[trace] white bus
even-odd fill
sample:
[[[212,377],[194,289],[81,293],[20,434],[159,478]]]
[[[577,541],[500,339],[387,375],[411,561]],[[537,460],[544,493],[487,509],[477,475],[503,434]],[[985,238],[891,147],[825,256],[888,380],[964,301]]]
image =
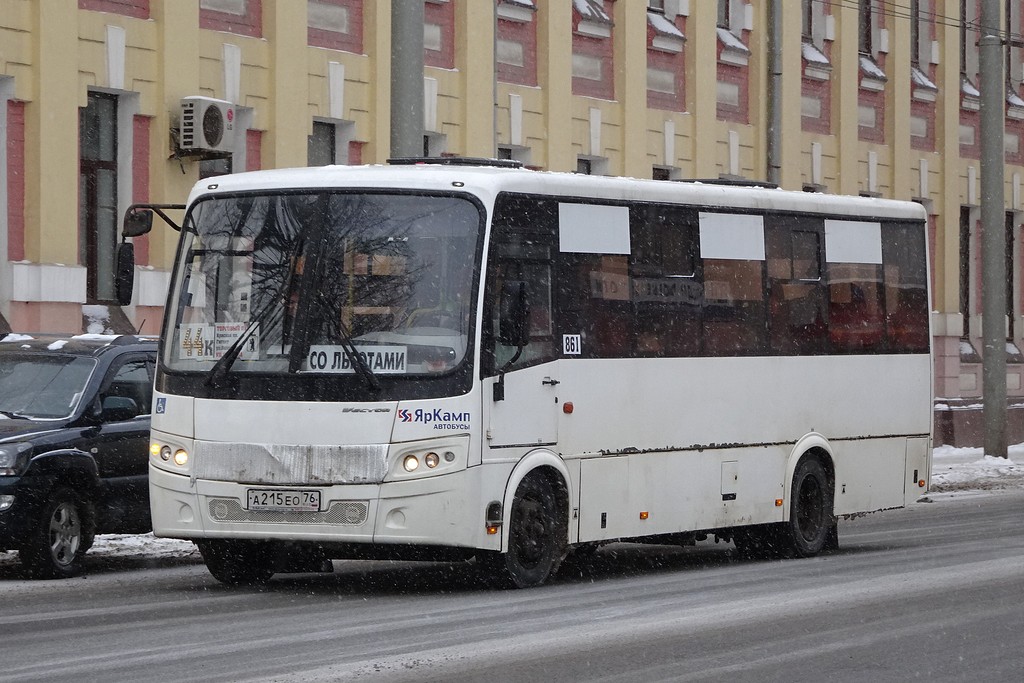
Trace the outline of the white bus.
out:
[[[690,542],[713,535],[745,550],[772,549],[809,557],[837,544],[837,518],[903,506],[924,493],[930,470],[932,405],[926,212],[916,203],[734,186],[559,174],[463,160],[263,171],[201,180],[189,197],[166,311],[152,420],[150,491],[155,534],[196,541],[213,576],[227,583],[262,582],[276,572],[329,569],[331,559],[350,557],[473,558],[505,584],[532,587],[550,578],[566,555],[613,541]],[[132,207],[125,232],[133,235],[152,216]]]

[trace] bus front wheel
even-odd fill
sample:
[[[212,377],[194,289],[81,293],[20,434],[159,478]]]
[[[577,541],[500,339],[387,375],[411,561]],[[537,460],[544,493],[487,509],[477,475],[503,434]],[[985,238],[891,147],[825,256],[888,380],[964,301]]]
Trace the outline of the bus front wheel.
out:
[[[537,474],[526,477],[520,484],[513,500],[509,524],[509,542],[507,553],[489,553],[481,555],[482,563],[501,583],[521,588],[540,585],[556,572],[566,548],[566,523],[553,486],[547,477]]]
[[[836,521],[833,511],[833,485],[821,462],[813,457],[804,457],[798,464],[793,477],[791,496],[790,519],[783,525],[782,534],[785,547],[789,554],[798,557],[809,557],[819,554],[834,536]]]
[[[267,548],[257,542],[240,540],[206,540],[198,542],[200,552],[209,571],[218,581],[230,585],[258,585],[266,583],[273,574],[268,555]]]

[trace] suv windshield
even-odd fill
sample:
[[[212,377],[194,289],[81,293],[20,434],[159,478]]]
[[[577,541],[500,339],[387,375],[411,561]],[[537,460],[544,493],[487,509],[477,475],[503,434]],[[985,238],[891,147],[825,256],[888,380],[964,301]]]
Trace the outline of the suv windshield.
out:
[[[169,369],[206,372],[359,375],[373,386],[378,376],[439,375],[454,369],[466,358],[469,345],[473,284],[482,221],[481,210],[468,199],[451,196],[369,193],[291,192],[210,198],[197,203],[186,223],[164,359]]]
[[[0,354],[0,416],[11,418],[54,419],[66,418],[74,413],[84,393],[87,383],[96,363],[93,359],[65,355],[9,354]]]

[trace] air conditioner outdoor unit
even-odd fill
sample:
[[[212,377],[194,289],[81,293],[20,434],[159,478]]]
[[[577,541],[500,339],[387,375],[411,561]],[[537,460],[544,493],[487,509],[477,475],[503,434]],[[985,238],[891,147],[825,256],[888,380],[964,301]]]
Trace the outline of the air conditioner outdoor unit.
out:
[[[229,102],[201,96],[183,97],[180,104],[180,125],[179,146],[182,151],[199,151],[230,152],[234,149],[235,115],[234,105]]]

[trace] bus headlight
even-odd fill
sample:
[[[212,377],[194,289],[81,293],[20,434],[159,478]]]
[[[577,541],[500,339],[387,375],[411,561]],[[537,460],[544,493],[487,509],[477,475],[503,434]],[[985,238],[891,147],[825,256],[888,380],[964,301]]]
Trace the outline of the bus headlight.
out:
[[[388,457],[388,474],[385,481],[409,480],[450,474],[467,466],[469,437],[464,436],[433,439],[391,445]]]
[[[184,448],[156,442],[152,442],[150,448],[150,453],[153,458],[159,458],[159,461],[173,465],[182,468],[186,468],[190,462],[190,453]]]

